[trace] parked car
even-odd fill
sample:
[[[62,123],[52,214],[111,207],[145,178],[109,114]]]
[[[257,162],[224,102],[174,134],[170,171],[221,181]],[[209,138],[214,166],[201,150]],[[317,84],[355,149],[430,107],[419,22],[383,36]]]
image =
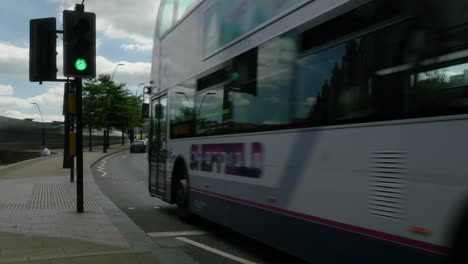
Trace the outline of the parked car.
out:
[[[133,141],[130,146],[130,153],[141,152],[146,152],[146,145],[144,141],[138,140],[137,141]]]

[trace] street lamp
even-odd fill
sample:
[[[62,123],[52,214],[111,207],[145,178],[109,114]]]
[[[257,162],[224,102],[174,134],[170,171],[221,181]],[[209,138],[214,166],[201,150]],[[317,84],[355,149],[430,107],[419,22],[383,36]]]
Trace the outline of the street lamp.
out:
[[[144,83],[140,83],[138,86],[138,87],[135,93],[135,96],[137,96],[140,86],[146,84]]]
[[[114,70],[113,74],[111,78],[111,82],[113,80],[115,73],[118,67],[119,66],[123,66],[126,64],[120,63],[118,64],[117,64]]]
[[[105,153],[107,152],[107,148],[109,148],[109,131],[106,127],[107,133],[104,133],[104,137],[103,152]],[[113,73],[111,78],[111,82],[112,82],[116,71],[118,67],[119,66],[123,66],[126,64],[120,63],[116,65]],[[108,102],[109,97],[107,97],[107,111],[109,111],[109,100]],[[123,144],[123,139],[122,141],[122,146]],[[123,131],[122,132],[123,134]]]
[[[39,111],[41,117],[42,125],[42,146],[46,147],[45,142],[45,133],[44,122],[42,113],[38,104],[34,102],[29,104],[37,105],[36,106]]]

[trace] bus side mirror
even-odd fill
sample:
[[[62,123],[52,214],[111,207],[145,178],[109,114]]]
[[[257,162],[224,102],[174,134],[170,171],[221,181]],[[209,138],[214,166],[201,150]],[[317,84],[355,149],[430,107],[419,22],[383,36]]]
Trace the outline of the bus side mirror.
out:
[[[152,86],[145,86],[144,89],[144,93],[150,95],[152,90],[151,87]]]
[[[149,118],[149,103],[143,103],[142,106],[142,118]]]

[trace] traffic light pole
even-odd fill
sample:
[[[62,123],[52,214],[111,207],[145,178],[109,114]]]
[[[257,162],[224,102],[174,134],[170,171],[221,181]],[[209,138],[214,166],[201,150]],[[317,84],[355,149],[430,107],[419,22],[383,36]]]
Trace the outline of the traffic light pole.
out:
[[[76,177],[77,187],[77,212],[82,213],[84,210],[83,184],[83,136],[82,99],[82,78],[75,78],[76,96],[76,141],[77,173]]]
[[[30,20],[30,41],[29,80],[32,82],[63,82],[68,83],[70,79],[57,79],[56,54],[56,37],[58,33],[63,33],[63,39],[64,49],[63,56],[64,60],[63,75],[68,78],[74,78],[75,88],[75,94],[70,94],[70,98],[64,98],[64,103],[77,103],[64,112],[66,119],[65,126],[70,129],[68,144],[70,160],[71,174],[71,180],[73,183],[75,167],[76,168],[77,196],[77,212],[81,214],[84,210],[83,179],[83,141],[82,78],[96,78],[96,14],[89,12],[84,12],[84,0],[79,4],[75,4],[75,11],[63,10],[63,30],[56,30],[56,17]],[[67,159],[64,158],[63,166],[67,166]],[[65,146],[64,150],[67,150],[67,140],[65,139]],[[76,166],[74,160],[74,156],[76,156]],[[76,129],[76,133],[72,132]]]

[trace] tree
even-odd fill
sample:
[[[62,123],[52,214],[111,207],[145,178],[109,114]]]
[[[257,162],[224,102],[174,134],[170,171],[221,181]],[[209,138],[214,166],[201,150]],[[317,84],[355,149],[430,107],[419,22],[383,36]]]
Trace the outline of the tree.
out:
[[[141,108],[142,102],[140,98],[132,95],[125,87],[125,84],[112,81],[109,74],[101,74],[98,78],[86,80],[83,87],[83,125],[88,127],[90,135],[91,133],[91,128],[104,129],[107,131],[107,141],[108,143],[109,132],[111,128],[117,128],[122,130],[122,144],[124,144],[124,131],[131,129],[136,126],[141,126],[143,122],[141,115]]]

